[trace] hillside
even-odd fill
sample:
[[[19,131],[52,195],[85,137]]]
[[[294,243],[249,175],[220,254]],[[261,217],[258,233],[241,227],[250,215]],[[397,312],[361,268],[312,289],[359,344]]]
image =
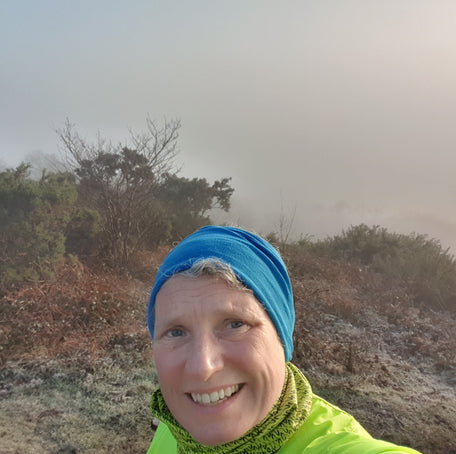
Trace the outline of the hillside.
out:
[[[6,294],[1,301],[0,453],[106,453],[111,452],[144,453],[153,434],[148,408],[149,397],[157,382],[151,359],[151,344],[145,325],[147,297],[155,270],[166,251],[160,250],[139,265],[130,278],[94,272],[76,262],[66,264],[54,282],[40,282]],[[426,454],[456,454],[456,366],[455,313],[418,304],[404,286],[393,284],[371,266],[294,249],[283,251],[294,286],[296,313],[295,348],[293,360],[307,375],[315,392],[355,415],[374,436],[409,445]]]

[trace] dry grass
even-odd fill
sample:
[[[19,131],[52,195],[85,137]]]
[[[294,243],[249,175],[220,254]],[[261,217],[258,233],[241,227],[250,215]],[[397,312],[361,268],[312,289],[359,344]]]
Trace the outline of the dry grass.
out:
[[[96,272],[77,262],[68,263],[60,269],[56,279],[51,282],[44,281],[31,284],[10,292],[1,299],[0,313],[1,317],[0,328],[1,361],[41,358],[74,358],[79,355],[94,360],[104,356],[106,349],[113,339],[143,332],[146,340],[145,323],[145,303],[156,266],[149,257],[148,272],[141,270],[145,282],[129,277],[116,275],[108,272]],[[160,253],[158,259],[164,254]]]
[[[96,274],[76,263],[63,268],[55,282],[43,282],[23,288],[4,297],[2,302],[1,345],[2,365],[0,379],[0,453],[108,453],[114,450],[127,453],[144,453],[153,435],[148,407],[151,392],[156,387],[156,377],[153,365],[150,337],[145,326],[145,304],[148,286],[138,281],[108,274]]]
[[[408,295],[400,288],[393,288],[383,283],[381,277],[372,273],[368,269],[328,259],[301,256],[289,258],[289,265],[294,277],[296,317],[294,362],[305,372],[312,384],[314,391],[355,415],[374,436],[414,447],[424,453],[442,454],[456,453],[456,337],[455,313],[434,311],[414,307]]]
[[[148,403],[150,395],[156,384],[156,376],[152,364],[119,365],[108,359],[88,370],[74,364],[63,365],[58,362],[36,363],[10,363],[7,369],[2,370],[3,395],[0,404],[0,427],[0,453],[106,453],[114,451],[128,453],[145,453],[152,437],[151,418],[148,412]]]

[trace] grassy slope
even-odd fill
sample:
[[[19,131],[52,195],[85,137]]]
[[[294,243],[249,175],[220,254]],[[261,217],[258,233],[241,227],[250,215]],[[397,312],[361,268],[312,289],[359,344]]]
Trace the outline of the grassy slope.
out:
[[[145,305],[152,272],[144,274],[141,281],[94,275],[84,268],[67,268],[56,284],[42,283],[6,296],[2,302],[0,342],[3,346],[0,379],[0,453],[106,453],[111,452],[144,453],[153,434],[148,408],[149,396],[157,381],[151,358],[151,347],[145,327]],[[321,258],[289,255],[287,259],[294,286],[296,306],[296,324],[294,362],[303,369],[317,393],[352,413],[376,436],[415,447],[424,453],[443,454],[456,453],[456,358],[455,323],[454,315],[417,309],[403,290],[390,287],[367,269]],[[148,268],[154,270],[160,256]]]
[[[299,256],[291,258],[289,265],[293,276],[296,308],[295,351],[294,360],[307,375],[316,393],[353,414],[376,437],[411,446],[425,453],[456,453],[456,340],[453,334],[456,330],[455,314],[434,312],[414,307],[403,289],[390,287],[382,279],[365,268],[320,258]]]

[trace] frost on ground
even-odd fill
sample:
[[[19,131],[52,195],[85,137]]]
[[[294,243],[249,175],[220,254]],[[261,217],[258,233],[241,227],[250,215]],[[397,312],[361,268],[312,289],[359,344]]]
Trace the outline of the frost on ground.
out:
[[[153,435],[148,405],[151,394],[156,385],[156,374],[151,361],[130,361],[128,351],[124,351],[122,360],[117,352],[116,358],[109,357],[95,362],[35,361],[9,362],[2,370],[0,380],[1,391],[0,410],[0,453],[102,453],[106,452],[145,453]]]

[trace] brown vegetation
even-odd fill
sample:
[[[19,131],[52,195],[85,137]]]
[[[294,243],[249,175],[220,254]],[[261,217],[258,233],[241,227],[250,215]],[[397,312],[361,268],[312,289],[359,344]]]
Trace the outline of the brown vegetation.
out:
[[[136,279],[90,270],[75,261],[64,266],[54,282],[39,282],[8,293],[2,298],[0,336],[2,368],[0,378],[0,453],[101,453],[106,452],[144,453],[153,434],[148,407],[149,396],[157,382],[151,359],[151,347],[145,323],[147,296],[155,270],[166,251],[162,250],[151,256],[137,260]],[[293,360],[307,375],[316,393],[354,414],[374,436],[415,447],[423,453],[444,454],[456,453],[456,373],[456,321],[453,313],[418,306],[404,285],[394,285],[368,266],[317,255],[298,249],[289,249],[285,254],[294,287],[296,310],[295,348]]]
[[[289,266],[293,277],[296,309],[295,348],[294,359],[311,381],[314,391],[354,415],[376,437],[413,447],[424,453],[456,453],[456,394],[455,390],[456,380],[456,322],[454,313],[415,307],[411,296],[400,286],[395,287],[385,282],[382,276],[367,267],[301,253],[289,258]]]

